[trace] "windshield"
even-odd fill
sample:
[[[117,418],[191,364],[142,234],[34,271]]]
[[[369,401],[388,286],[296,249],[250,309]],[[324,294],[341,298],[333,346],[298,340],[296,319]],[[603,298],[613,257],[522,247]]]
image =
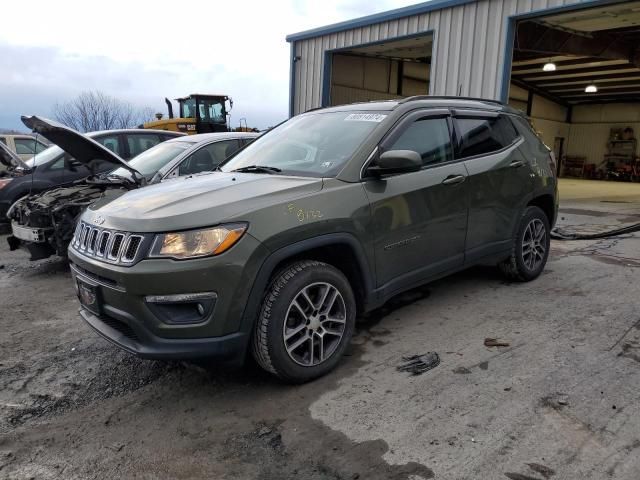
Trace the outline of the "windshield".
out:
[[[348,112],[314,113],[295,117],[279,126],[264,136],[257,139],[220,168],[223,172],[228,172],[253,165],[273,167],[282,170],[281,174],[320,177],[328,177],[336,175],[356,150],[379,123],[385,118],[386,114],[376,112],[356,113]]]
[[[25,164],[30,168],[37,167],[57,158],[63,154],[63,150],[59,147],[54,145],[37,154],[33,157],[25,161]]]
[[[177,142],[162,143],[155,146],[133,158],[127,163],[139,172],[144,176],[148,178],[154,175],[162,168],[174,159],[181,153],[193,145],[191,142]],[[127,178],[131,177],[130,171],[121,166],[109,174]]]

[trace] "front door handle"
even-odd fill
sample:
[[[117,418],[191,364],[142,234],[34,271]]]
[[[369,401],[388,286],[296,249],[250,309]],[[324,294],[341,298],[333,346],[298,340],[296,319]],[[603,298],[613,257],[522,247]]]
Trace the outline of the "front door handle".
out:
[[[523,162],[519,160],[514,160],[516,161],[512,161],[509,166],[512,168],[518,168],[523,166],[524,164]]]
[[[465,181],[466,177],[463,175],[450,175],[442,181],[442,184],[447,185],[452,185],[459,184]]]

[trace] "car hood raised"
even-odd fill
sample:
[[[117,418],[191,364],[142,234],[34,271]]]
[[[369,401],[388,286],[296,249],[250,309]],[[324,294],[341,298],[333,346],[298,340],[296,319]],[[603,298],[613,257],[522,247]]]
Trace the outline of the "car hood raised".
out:
[[[102,222],[103,227],[141,233],[171,231],[210,226],[220,223],[244,213],[291,200],[321,190],[323,183],[321,178],[298,177],[262,174],[214,172],[200,175],[192,178],[172,180],[129,192],[113,201],[101,200],[92,205],[83,217],[90,223]]]
[[[22,116],[21,119],[24,124],[33,131],[41,135],[68,153],[79,162],[87,164],[94,160],[102,160],[112,164],[116,167],[124,167],[135,174],[140,175],[137,171],[128,165],[126,161],[110,150],[91,138],[79,132],[52,120],[36,116]]]
[[[11,150],[2,142],[0,142],[0,163],[4,165],[8,168],[19,168],[25,170],[29,170],[29,168],[20,158],[16,153]]]

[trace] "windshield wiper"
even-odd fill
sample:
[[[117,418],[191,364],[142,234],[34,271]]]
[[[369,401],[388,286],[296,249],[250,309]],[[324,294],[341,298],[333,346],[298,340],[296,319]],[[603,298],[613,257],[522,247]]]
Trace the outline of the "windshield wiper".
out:
[[[267,173],[269,174],[278,173],[282,171],[282,170],[276,167],[265,166],[261,165],[251,165],[232,170],[232,172],[246,173],[255,172]]]

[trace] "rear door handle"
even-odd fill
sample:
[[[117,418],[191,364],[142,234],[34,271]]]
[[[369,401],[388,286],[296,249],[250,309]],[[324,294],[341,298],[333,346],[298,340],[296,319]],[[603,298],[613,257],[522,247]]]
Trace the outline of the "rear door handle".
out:
[[[523,166],[525,164],[521,161],[517,160],[510,162],[510,167],[513,168],[518,168]]]
[[[447,185],[452,185],[459,184],[465,181],[466,177],[463,175],[450,175],[442,181],[442,184]]]

